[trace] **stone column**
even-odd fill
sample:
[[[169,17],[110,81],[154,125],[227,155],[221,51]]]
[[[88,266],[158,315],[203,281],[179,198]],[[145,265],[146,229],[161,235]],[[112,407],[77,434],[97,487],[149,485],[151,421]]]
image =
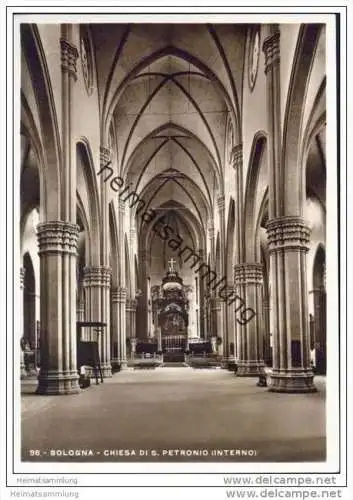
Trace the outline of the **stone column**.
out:
[[[117,357],[114,361],[118,362],[121,370],[127,369],[126,344],[126,298],[127,292],[126,288],[122,287],[112,288],[112,310],[113,332],[113,338],[116,343],[117,341]]]
[[[126,298],[127,292],[126,288],[121,288],[120,291],[120,369],[122,370],[127,368],[126,345]]]
[[[221,343],[219,343],[218,348],[218,352],[221,357],[222,355],[222,362],[228,362],[227,345],[228,339],[225,333],[225,326],[224,322],[225,318],[225,301],[217,297],[214,302],[215,306],[215,311],[217,326],[217,336],[221,339]]]
[[[310,232],[300,215],[284,213],[283,180],[285,169],[282,162],[281,123],[280,52],[280,33],[277,24],[268,25],[269,35],[264,41],[263,48],[265,55],[265,67],[267,96],[269,183],[269,221],[267,227],[270,254],[271,292],[271,309],[273,321],[273,368],[269,390],[277,392],[314,392],[313,375],[310,364],[309,325],[306,283],[306,254],[308,247]]]
[[[156,304],[152,302],[152,319],[154,327],[154,329],[152,335],[154,337],[158,336],[157,335],[158,321],[158,309]]]
[[[135,297],[137,292],[136,287],[136,271],[135,266],[134,257],[133,257],[137,251],[136,236],[136,222],[131,209],[130,211],[130,224],[129,241],[129,245],[131,252],[132,259],[131,260],[131,268],[130,272],[131,278],[131,294],[134,298]]]
[[[101,202],[101,218],[100,222],[101,232],[101,292],[102,299],[101,308],[101,321],[107,323],[104,332],[102,350],[102,369],[105,377],[112,377],[111,362],[111,345],[110,304],[111,271],[109,258],[110,248],[109,233],[110,235],[109,220],[109,199],[107,193],[108,185],[101,176],[100,180]],[[110,162],[112,158],[112,153],[110,149],[100,146],[100,167],[102,168]]]
[[[213,336],[211,338],[211,343],[212,351],[214,354],[217,353],[217,337]]]
[[[223,336],[222,335],[223,329],[222,304],[225,302],[221,299],[217,298],[213,298],[211,301],[211,307],[213,327],[212,328],[213,332],[212,333],[212,337],[218,337],[222,339],[222,343],[220,344],[217,343],[218,348],[217,349],[219,355],[223,356],[224,342]]]
[[[75,104],[73,101],[73,87],[74,83],[77,79],[77,72],[76,63],[78,56],[78,51],[72,42],[72,25],[66,24],[61,25],[62,36],[60,40],[61,58],[61,99],[62,121],[62,189],[63,194],[62,199],[62,216],[65,221],[76,221],[76,163],[72,159],[76,151],[76,146],[73,139],[74,135],[72,132],[73,116],[75,109]]]
[[[217,323],[215,318],[214,297],[214,293],[209,285],[206,283],[204,286],[205,291],[209,298],[208,301],[208,336],[212,337],[217,335]],[[207,262],[212,270],[215,268],[215,263],[216,259],[215,252],[214,221],[210,218],[208,221],[207,225],[209,245],[209,262]]]
[[[150,277],[148,277],[147,280],[147,336],[149,337],[153,337],[154,333],[153,322],[152,299],[151,290],[151,284]]]
[[[217,278],[217,282],[219,282],[223,279],[226,283],[225,268],[226,255],[225,228],[225,199],[224,195],[218,196],[217,202],[220,220],[220,274]],[[222,347],[223,365],[226,367],[228,363],[229,353],[228,328],[227,319],[226,303],[224,300],[220,300],[219,303],[220,311],[219,315],[220,321],[220,329],[218,334],[222,339]]]
[[[205,338],[208,333],[207,330],[207,322],[206,318],[207,314],[205,306],[205,287],[204,280],[200,276],[200,272],[198,275],[198,295],[199,301],[198,299],[199,307],[199,328],[200,338]],[[198,253],[200,256],[202,262],[205,262],[204,258],[205,254],[203,248],[200,248]]]
[[[24,304],[24,288],[25,268],[21,267],[20,270],[20,293],[19,306],[18,311],[19,309],[20,325],[20,342],[15,344],[20,351],[20,379],[25,378],[27,374],[26,372],[24,360],[24,352],[22,348],[22,340],[24,337],[24,312],[23,308]]]
[[[269,215],[270,219],[282,215],[283,204],[282,200],[283,194],[283,166],[281,160],[281,151],[282,147],[281,140],[281,99],[280,76],[280,34],[278,25],[267,25],[270,35],[265,40],[263,44],[263,49],[265,56],[266,89],[267,97],[268,145],[269,177]]]
[[[131,359],[134,360],[136,352],[136,348],[137,340],[136,338],[130,338],[130,343],[131,355]]]
[[[162,340],[162,333],[161,328],[162,327],[158,326],[157,331],[157,347],[158,351],[162,352],[163,351]]]
[[[130,349],[131,347],[131,339],[134,339],[136,336],[136,315],[137,301],[134,299],[127,299],[126,302],[126,338],[129,339],[130,343]]]
[[[119,304],[120,296],[119,287],[113,287],[111,290],[111,337],[112,345],[111,362],[114,369],[115,369],[117,365],[120,365],[119,358],[119,345],[120,341],[119,339],[120,311]]]
[[[208,339],[212,336],[211,325],[211,311],[210,296],[209,296],[206,291],[204,298],[204,316],[205,334],[205,338]]]
[[[207,224],[208,232],[209,245],[210,259],[210,267],[212,268],[215,264],[215,250],[214,231],[214,223],[213,219],[209,219]]]
[[[136,341],[136,316],[137,300],[133,299],[128,299],[127,298],[125,307],[126,311],[126,337],[127,341],[129,338],[130,346],[130,355],[132,354],[131,347],[131,339],[135,339]]]
[[[269,242],[271,281],[274,285],[271,295],[271,308],[273,312],[273,365],[270,390],[276,392],[316,392],[313,382],[313,374],[310,362],[310,338],[307,299],[306,255],[309,247],[310,230],[301,218],[288,216],[269,220],[267,228]]]
[[[236,236],[235,241],[235,263],[242,263],[244,256],[244,241],[243,202],[243,144],[238,144],[232,149],[231,156],[231,162],[233,166],[235,174],[235,213],[235,232]]]
[[[143,249],[139,249],[139,256],[141,279],[142,293],[139,299],[138,308],[139,313],[137,316],[137,335],[140,339],[147,337],[148,329],[148,285],[147,281],[148,273],[148,252]]]
[[[101,266],[101,278],[102,300],[101,321],[106,323],[107,326],[103,329],[102,346],[102,355],[101,362],[103,374],[106,379],[112,376],[111,357],[111,336],[110,313],[110,299],[111,277],[111,268],[108,266]]]
[[[234,277],[237,296],[241,298],[244,303],[242,306],[235,304],[235,312],[237,327],[237,333],[239,337],[238,348],[238,376],[258,376],[264,372],[263,349],[263,329],[264,327],[262,319],[262,265],[255,263],[245,263],[234,266]]]
[[[243,210],[243,146],[241,142],[238,145],[234,146],[231,152],[231,163],[234,169],[235,175],[235,237],[234,260],[238,266],[244,260],[244,233]],[[234,325],[236,345],[235,348],[237,364],[243,351],[244,335],[242,331],[242,327],[236,320]],[[234,275],[234,285],[238,295],[242,298],[245,292],[242,290],[243,284],[237,282],[237,277]],[[236,319],[237,317],[239,305],[236,301],[232,307]]]
[[[110,287],[111,272],[110,267],[100,266],[94,267],[86,267],[84,270],[84,276],[83,285],[85,289],[85,297],[86,301],[85,314],[85,320],[94,322],[98,321],[107,323],[106,316],[106,312],[109,307],[106,301],[111,297],[109,293]],[[111,370],[110,349],[110,337],[108,327],[103,327],[99,334],[91,328],[85,330],[85,335],[89,335],[93,339],[98,338],[99,351],[101,367],[104,377],[110,377],[112,374]]]
[[[76,321],[76,259],[79,228],[76,224],[76,164],[73,160],[75,148],[72,127],[75,104],[73,100],[73,85],[77,78],[76,63],[78,56],[77,48],[72,44],[72,24],[62,24],[60,41],[61,59],[61,159],[60,170],[61,174],[60,199],[60,220],[46,221],[37,226],[40,262],[41,330],[41,366],[37,390],[38,394],[69,394],[79,392],[77,368]]]
[[[270,306],[269,301],[264,299],[263,302],[263,319],[265,327],[264,334],[264,357],[265,363],[269,363],[272,359],[271,337],[270,318]]]
[[[37,390],[38,394],[69,394],[79,392],[77,368],[76,319],[76,260],[79,226],[63,221],[43,222],[37,226],[39,249],[40,265],[41,327],[41,337],[40,341],[41,353],[41,366]]]
[[[236,356],[236,351],[237,347],[236,342],[236,329],[235,308],[233,303],[228,305],[226,301],[225,303],[228,326],[228,362],[234,363]],[[235,288],[233,283],[227,283],[226,295],[229,297],[235,295]],[[230,345],[232,342],[234,347],[233,354],[231,354]]]
[[[130,337],[131,339],[131,330],[130,311],[130,299],[127,298],[126,301],[125,305],[126,321],[126,338],[128,344]]]
[[[77,321],[81,322],[85,320],[85,305],[84,300],[79,299],[77,302],[76,314],[77,320]]]

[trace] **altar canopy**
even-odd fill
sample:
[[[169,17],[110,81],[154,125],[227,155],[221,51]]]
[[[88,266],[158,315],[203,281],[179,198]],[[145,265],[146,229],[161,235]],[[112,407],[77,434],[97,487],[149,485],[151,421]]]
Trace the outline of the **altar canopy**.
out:
[[[153,313],[161,333],[161,346],[165,358],[169,356],[173,360],[184,361],[184,353],[187,347],[188,323],[188,318],[189,302],[187,298],[186,288],[183,284],[183,280],[179,275],[176,269],[176,262],[172,257],[168,262],[168,270],[162,280],[162,285],[154,287],[152,297]]]

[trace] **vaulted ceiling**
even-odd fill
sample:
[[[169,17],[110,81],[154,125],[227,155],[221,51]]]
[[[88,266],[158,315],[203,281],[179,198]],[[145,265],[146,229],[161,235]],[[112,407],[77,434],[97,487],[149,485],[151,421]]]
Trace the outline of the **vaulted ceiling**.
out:
[[[216,194],[222,190],[226,132],[229,121],[233,123],[234,134],[241,134],[239,129],[246,32],[247,25],[163,24],[136,24],[124,25],[96,24],[90,26],[94,45],[101,112],[105,124],[113,129],[120,172],[143,198],[149,208],[159,209],[174,203],[178,210],[197,220],[200,228],[205,229],[205,223],[212,213]],[[187,218],[179,224],[188,224]]]

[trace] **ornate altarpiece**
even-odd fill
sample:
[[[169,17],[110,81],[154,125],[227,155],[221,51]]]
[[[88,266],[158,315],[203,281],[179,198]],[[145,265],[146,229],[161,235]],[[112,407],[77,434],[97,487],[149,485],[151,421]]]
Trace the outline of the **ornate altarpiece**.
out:
[[[165,276],[162,280],[162,285],[157,285],[152,288],[152,299],[153,321],[160,333],[161,339],[161,346],[164,356],[170,356],[173,358],[184,359],[184,352],[187,347],[189,308],[189,302],[187,295],[189,291],[189,287],[184,285],[182,280],[175,268],[175,260],[170,258],[168,270]]]

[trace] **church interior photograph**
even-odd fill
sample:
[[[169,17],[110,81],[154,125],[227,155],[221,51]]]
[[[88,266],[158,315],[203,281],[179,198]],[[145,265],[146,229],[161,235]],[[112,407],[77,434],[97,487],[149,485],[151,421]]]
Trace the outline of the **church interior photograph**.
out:
[[[19,300],[14,304],[19,327],[13,342],[21,390],[21,461],[163,461],[324,462],[326,458],[326,42],[325,24],[137,23],[97,23],[82,15],[83,24],[22,23],[20,27],[19,131],[19,258],[15,280]]]

